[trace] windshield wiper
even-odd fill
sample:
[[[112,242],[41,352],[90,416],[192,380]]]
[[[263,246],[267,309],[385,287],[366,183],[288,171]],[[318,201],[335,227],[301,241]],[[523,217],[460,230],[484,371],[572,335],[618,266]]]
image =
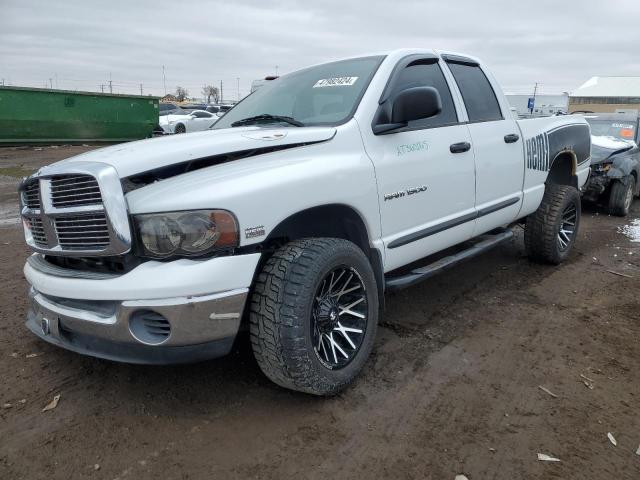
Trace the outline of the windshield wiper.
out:
[[[291,117],[287,116],[283,116],[267,114],[263,114],[249,117],[236,121],[231,124],[231,127],[234,127],[246,125],[263,121],[270,122],[282,122],[299,127],[303,127],[305,125],[303,123]]]

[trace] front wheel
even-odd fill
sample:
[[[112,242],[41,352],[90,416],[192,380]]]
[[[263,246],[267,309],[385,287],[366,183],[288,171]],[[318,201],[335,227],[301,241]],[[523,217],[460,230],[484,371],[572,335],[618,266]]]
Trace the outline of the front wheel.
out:
[[[574,187],[562,185],[547,185],[542,201],[536,212],[527,217],[525,231],[525,245],[528,255],[532,260],[545,263],[558,264],[564,261],[568,256],[577,236],[578,232],[581,214],[581,204],[579,192]]]
[[[186,133],[186,128],[184,124],[177,124],[175,128],[175,134],[179,134]]]
[[[612,184],[609,200],[609,210],[612,215],[621,216],[623,217],[628,215],[633,201],[635,186],[635,179],[632,174],[620,180],[614,180]]]
[[[331,238],[316,238],[293,241],[276,251],[267,261],[258,277],[251,299],[250,314],[250,327],[252,348],[261,370],[273,381],[283,387],[318,395],[336,394],[350,384],[362,368],[371,351],[376,333],[378,314],[378,300],[376,280],[368,259],[356,245],[346,240]]]

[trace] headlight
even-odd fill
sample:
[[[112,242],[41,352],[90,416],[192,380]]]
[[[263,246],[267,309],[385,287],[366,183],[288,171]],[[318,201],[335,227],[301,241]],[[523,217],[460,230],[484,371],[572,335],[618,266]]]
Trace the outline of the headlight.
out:
[[[177,212],[137,215],[134,217],[143,251],[143,255],[147,257],[162,258],[173,256],[199,256],[217,250],[238,246],[238,227],[234,216],[229,212],[222,210],[197,210],[199,211]]]

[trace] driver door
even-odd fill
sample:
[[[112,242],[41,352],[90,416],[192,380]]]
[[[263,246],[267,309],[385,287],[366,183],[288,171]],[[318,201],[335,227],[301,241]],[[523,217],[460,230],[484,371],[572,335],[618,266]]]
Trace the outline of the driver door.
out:
[[[440,67],[438,57],[414,56],[403,59],[397,67],[382,97],[389,97],[380,106],[373,123],[389,121],[394,96],[406,88],[429,86],[438,90],[442,103],[442,112],[430,118],[412,121],[406,127],[384,134],[375,135],[370,127],[362,129],[366,151],[373,161],[377,178],[383,240],[385,247],[385,271],[392,270],[472,237],[475,219],[475,166],[470,134],[466,124],[458,122],[460,105],[454,100],[445,75],[451,75]]]

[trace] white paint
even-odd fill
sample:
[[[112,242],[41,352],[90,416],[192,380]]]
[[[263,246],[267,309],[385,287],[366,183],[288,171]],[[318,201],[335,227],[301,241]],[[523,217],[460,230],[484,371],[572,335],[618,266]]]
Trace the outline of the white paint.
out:
[[[24,273],[27,280],[36,290],[46,295],[64,298],[92,300],[110,300],[129,301],[163,299],[204,295],[238,289],[245,289],[250,287],[260,254],[249,254],[222,257],[204,260],[194,260],[182,259],[171,262],[147,261],[124,275],[108,279],[94,280],[56,277],[36,270],[27,263],[24,268]]]

